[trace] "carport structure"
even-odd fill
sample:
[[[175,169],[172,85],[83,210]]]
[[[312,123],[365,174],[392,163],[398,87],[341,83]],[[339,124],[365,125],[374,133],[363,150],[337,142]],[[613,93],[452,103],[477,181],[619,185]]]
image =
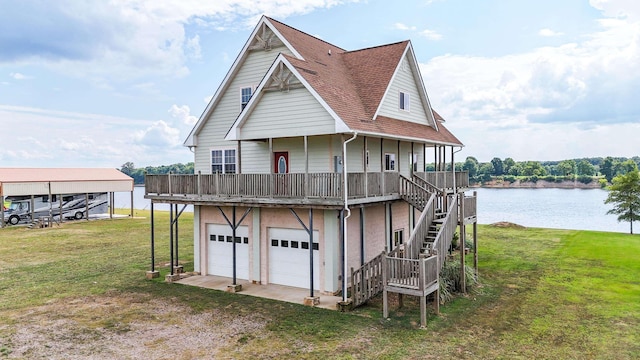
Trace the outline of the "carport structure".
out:
[[[133,216],[133,179],[127,175],[114,168],[0,168],[0,204],[4,204],[5,198],[9,196],[29,196],[33,197],[39,195],[61,195],[78,194],[101,193],[109,193],[110,217],[113,217],[113,193],[118,192],[131,192],[131,216]],[[5,227],[4,214],[4,206],[0,206],[0,227]]]

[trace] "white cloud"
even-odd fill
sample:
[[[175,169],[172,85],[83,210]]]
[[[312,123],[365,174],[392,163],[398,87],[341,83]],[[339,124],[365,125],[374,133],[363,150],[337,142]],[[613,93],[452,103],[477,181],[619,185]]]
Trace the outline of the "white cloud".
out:
[[[13,72],[9,74],[10,77],[16,80],[23,80],[30,79],[33,77],[25,75],[21,73],[15,72]]]
[[[415,31],[417,28],[414,26],[408,26],[402,23],[395,23],[394,26],[395,29],[405,31]]]
[[[57,111],[26,107],[0,105],[0,127],[5,129],[15,123],[21,126],[12,126],[7,136],[3,136],[3,147],[4,151],[0,151],[0,162],[6,167],[82,167],[86,166],[99,167],[117,167],[128,160],[141,165],[158,165],[192,161],[192,154],[181,146],[181,139],[187,135],[163,121],[154,122],[147,120],[117,117],[93,114]]]
[[[213,1],[185,0],[162,1],[134,0],[89,3],[70,0],[43,2],[36,0],[23,0],[18,3],[5,5],[0,15],[0,23],[13,30],[0,39],[0,63],[45,64],[58,71],[91,79],[98,84],[111,81],[125,81],[146,76],[169,76],[182,77],[189,73],[188,62],[201,58],[200,37],[196,34],[190,34],[191,29],[248,28],[254,26],[260,16],[264,14],[283,19],[294,14],[304,14],[320,8],[330,8],[340,4],[358,0],[272,0],[259,2],[244,0]],[[19,47],[10,44],[24,44]]]
[[[478,157],[510,156],[522,159],[549,159],[551,153],[561,157],[614,155],[631,156],[637,153],[637,142],[631,134],[637,134],[640,105],[634,98],[640,89],[640,22],[628,20],[635,16],[633,12],[623,12],[614,7],[604,13],[625,14],[625,18],[601,19],[601,30],[588,36],[581,43],[567,43],[560,46],[539,48],[526,52],[498,57],[485,57],[450,55],[436,57],[420,66],[432,105],[442,115],[452,121],[446,123]],[[501,147],[505,154],[492,154],[487,152]],[[601,6],[613,6],[611,2],[601,2]],[[620,149],[626,149],[627,154],[620,154]]]
[[[563,33],[561,32],[556,32],[552,30],[547,28],[542,28],[544,29],[539,30],[538,34],[541,36],[546,37],[553,37],[563,35]]]
[[[427,29],[425,29],[419,33],[419,35],[431,40],[440,40],[442,39],[442,35],[439,33],[435,31]]]
[[[190,109],[187,105],[179,106],[173,104],[168,112],[170,113],[172,117],[178,119],[182,123],[186,125],[193,126],[197,121],[197,117],[190,114]]]
[[[150,148],[154,148],[169,150],[176,147],[181,144],[180,137],[180,131],[177,129],[172,127],[163,120],[160,120],[153,123],[152,125],[145,129],[135,133],[134,138],[138,143]],[[151,149],[147,149],[146,151],[152,151]]]

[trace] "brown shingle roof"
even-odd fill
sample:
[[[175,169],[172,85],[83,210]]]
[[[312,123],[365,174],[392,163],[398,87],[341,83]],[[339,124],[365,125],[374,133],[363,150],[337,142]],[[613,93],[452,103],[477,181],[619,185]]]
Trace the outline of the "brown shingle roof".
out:
[[[286,59],[297,69],[301,75],[347,125],[354,130],[393,136],[417,138],[450,144],[463,145],[460,141],[439,123],[438,130],[430,126],[380,116],[373,122],[373,117],[379,106],[394,73],[410,43],[406,41],[353,51],[347,51],[273,19],[268,18],[277,30],[305,60],[285,55]],[[435,119],[442,120],[442,118],[434,112]]]

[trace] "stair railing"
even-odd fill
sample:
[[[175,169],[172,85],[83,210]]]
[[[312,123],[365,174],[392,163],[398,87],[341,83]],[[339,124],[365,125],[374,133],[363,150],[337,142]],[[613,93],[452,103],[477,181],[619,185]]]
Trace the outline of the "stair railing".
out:
[[[434,205],[436,196],[435,193],[431,193],[429,198],[415,226],[412,230],[408,240],[404,245],[404,258],[418,259],[423,242],[428,232],[430,224],[433,222],[435,215],[435,209]],[[398,247],[388,255],[392,256],[392,253],[398,251]]]
[[[446,259],[446,255],[451,244],[458,222],[458,200],[456,196],[454,196],[449,200],[450,204],[445,218],[433,244],[433,249],[436,250],[439,257],[439,263],[441,267],[444,264]]]

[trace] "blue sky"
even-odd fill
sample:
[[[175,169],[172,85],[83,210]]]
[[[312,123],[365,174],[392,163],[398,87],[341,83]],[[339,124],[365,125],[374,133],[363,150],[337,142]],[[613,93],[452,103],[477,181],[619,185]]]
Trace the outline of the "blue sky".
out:
[[[640,3],[633,0],[483,0],[359,1],[337,0],[240,0],[210,1],[192,0],[158,1],[0,0],[0,167],[118,167],[130,160],[138,167],[194,161],[191,153],[181,145],[263,13],[348,50],[411,39],[432,105],[447,121],[447,126],[467,145],[456,160],[472,155],[485,162],[494,157],[512,157],[516,160],[559,160],[579,157],[640,155]]]

